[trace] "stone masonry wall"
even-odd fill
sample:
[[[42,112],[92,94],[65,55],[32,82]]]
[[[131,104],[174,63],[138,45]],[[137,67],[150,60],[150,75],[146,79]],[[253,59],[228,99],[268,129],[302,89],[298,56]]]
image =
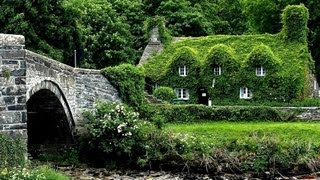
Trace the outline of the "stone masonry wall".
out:
[[[101,100],[115,102],[119,102],[121,101],[118,95],[117,91],[110,83],[100,72],[99,70],[81,69],[75,69],[76,85],[76,111],[75,113],[76,119],[82,119],[81,113],[85,111],[91,109],[97,101]]]
[[[74,68],[33,52],[24,49],[24,37],[17,35],[0,34],[0,133],[22,134],[27,138],[27,102],[33,94],[42,89],[47,89],[54,93],[60,101],[66,113],[70,125],[80,126],[82,121],[81,115],[83,110],[92,109],[95,103],[99,100],[116,101],[120,101],[117,90],[113,87],[105,77],[101,75],[99,70],[91,70]]]
[[[24,37],[16,35],[6,35],[0,34],[0,132],[15,135],[19,134],[25,137],[27,133],[26,128],[27,128],[26,91],[26,64],[24,60]]]

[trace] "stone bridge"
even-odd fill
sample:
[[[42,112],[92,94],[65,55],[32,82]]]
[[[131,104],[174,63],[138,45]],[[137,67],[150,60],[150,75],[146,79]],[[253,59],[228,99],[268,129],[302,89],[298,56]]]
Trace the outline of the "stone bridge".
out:
[[[74,68],[33,52],[24,49],[25,40],[23,36],[17,35],[0,34],[0,129],[0,133],[21,134],[28,139],[28,143],[39,144],[47,142],[52,143],[66,142],[72,139],[73,135],[78,132],[79,128],[83,125],[81,114],[83,110],[92,108],[97,100],[102,99],[112,101],[120,101],[116,90],[100,72],[99,70],[93,70]]]

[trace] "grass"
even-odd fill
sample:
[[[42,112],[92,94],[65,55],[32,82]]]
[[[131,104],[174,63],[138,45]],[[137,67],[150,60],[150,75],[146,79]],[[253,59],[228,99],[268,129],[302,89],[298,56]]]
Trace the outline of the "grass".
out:
[[[230,142],[243,139],[249,138],[255,135],[264,136],[275,138],[280,142],[284,144],[290,143],[292,141],[297,141],[305,143],[311,142],[320,145],[319,138],[320,140],[320,123],[316,122],[205,122],[203,123],[177,124],[168,124],[166,129],[175,133],[186,133],[190,135],[194,136],[202,141],[207,143],[211,143],[221,145],[226,142]]]

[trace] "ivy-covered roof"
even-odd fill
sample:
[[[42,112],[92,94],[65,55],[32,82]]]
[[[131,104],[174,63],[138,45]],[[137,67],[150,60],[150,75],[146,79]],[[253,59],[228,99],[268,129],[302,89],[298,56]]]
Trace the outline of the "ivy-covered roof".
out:
[[[235,53],[235,58],[243,67],[249,54],[256,46],[263,45],[270,47],[274,54],[279,60],[281,65],[283,66],[281,74],[285,75],[290,74],[303,73],[303,71],[307,71],[309,67],[313,68],[313,61],[311,57],[306,43],[296,42],[289,42],[284,39],[281,33],[273,35],[272,34],[250,35],[221,35],[202,37],[191,37],[181,38],[179,41],[169,44],[162,53],[152,58],[144,65],[146,76],[155,81],[164,76],[170,65],[175,54],[183,47],[190,47],[196,54],[197,58],[203,65],[212,47],[219,44],[223,44],[233,49]]]

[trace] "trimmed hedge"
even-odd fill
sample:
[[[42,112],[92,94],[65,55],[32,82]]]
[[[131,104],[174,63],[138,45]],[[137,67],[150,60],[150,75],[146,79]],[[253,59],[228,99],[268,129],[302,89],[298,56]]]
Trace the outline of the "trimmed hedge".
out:
[[[162,105],[153,105],[145,105],[140,112],[141,117],[147,119],[151,119],[155,114],[158,115],[163,116],[166,122],[186,122],[209,121],[287,121],[292,119],[298,110],[289,111],[281,111],[277,109],[269,107],[261,106],[238,106],[212,107],[201,105],[172,105],[168,104]]]
[[[143,69],[139,67],[136,67],[130,64],[121,64],[121,65],[113,67],[109,67],[102,70],[102,73],[111,83],[119,92],[119,94],[122,100],[130,106],[137,108],[142,104],[145,98],[144,91],[145,81],[145,77]]]
[[[0,170],[1,168],[12,167],[22,167],[25,165],[26,161],[26,157],[27,147],[26,142],[23,138],[18,136],[12,137],[8,135],[2,134],[0,134]]]

